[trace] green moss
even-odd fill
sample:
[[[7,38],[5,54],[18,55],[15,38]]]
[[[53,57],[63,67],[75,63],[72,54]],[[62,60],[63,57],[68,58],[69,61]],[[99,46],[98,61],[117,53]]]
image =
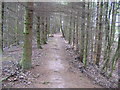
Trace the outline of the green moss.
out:
[[[30,61],[25,59],[24,57],[20,62],[21,63],[19,63],[23,70],[28,69],[30,69],[32,66]]]

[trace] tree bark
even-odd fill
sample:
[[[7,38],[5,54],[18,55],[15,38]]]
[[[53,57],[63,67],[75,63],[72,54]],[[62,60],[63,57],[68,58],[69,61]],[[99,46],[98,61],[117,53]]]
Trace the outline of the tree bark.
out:
[[[100,59],[102,46],[102,16],[103,6],[103,2],[101,2],[100,5],[100,12],[99,19],[99,23],[98,36],[97,49],[97,51],[96,62],[95,62],[98,67],[99,65]]]
[[[76,26],[75,20],[76,20],[74,16],[74,22],[73,26],[74,24],[73,29],[74,27],[73,32],[73,49],[75,46],[75,34],[76,36],[75,31],[76,33],[75,24]]]
[[[71,13],[70,20],[69,33],[69,39],[68,43],[71,44],[72,32],[72,25],[71,27],[72,23],[72,11]]]
[[[114,55],[112,59],[112,69],[109,75],[112,76],[112,75],[114,68],[115,64],[119,59],[120,61],[120,33],[119,31],[118,41],[118,45]]]
[[[90,28],[89,29],[90,25],[90,12],[88,12],[87,15],[87,23],[86,34],[85,47],[85,51],[84,55],[85,53],[84,58],[84,64],[86,68],[87,64],[87,61],[88,57],[87,59],[88,55],[88,42],[89,36],[89,32],[88,32]],[[89,8],[89,1],[88,4],[87,10],[90,11]]]
[[[96,63],[97,49],[98,37],[99,25],[99,2],[97,2],[97,11],[96,22],[96,26],[95,39],[94,52],[94,57],[95,61],[94,59],[95,63]]]
[[[4,24],[4,2],[2,2],[1,10],[2,8],[1,13],[1,34],[0,32],[1,36],[1,40],[0,47],[2,53],[3,51],[3,32],[4,26],[3,28]]]
[[[83,2],[82,6],[83,4],[82,9],[82,18],[81,31],[81,38],[80,42],[81,40],[80,45],[80,61],[83,62],[84,50],[84,46],[85,34],[84,36],[85,32],[84,34],[85,28],[85,2]]]
[[[23,52],[23,56],[21,62],[20,60],[20,64],[22,68],[23,69],[30,69],[32,65],[31,59],[32,55],[32,29],[33,15],[33,9],[32,11],[33,7],[33,2],[27,2],[27,7],[25,9],[25,13],[24,28],[24,39]]]
[[[41,45],[41,41],[40,30],[40,17],[37,17],[37,47],[40,49],[42,49]]]
[[[63,38],[65,38],[65,35],[63,30],[62,21],[62,16],[60,14],[60,29],[62,33]]]

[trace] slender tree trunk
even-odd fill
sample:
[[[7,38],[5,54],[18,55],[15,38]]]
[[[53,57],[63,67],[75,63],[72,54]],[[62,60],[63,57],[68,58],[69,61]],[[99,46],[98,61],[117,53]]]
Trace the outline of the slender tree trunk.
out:
[[[88,44],[89,32],[88,32],[90,28],[89,29],[90,25],[90,13],[88,12],[87,15],[87,23],[86,34],[85,47],[85,51],[84,55],[85,53],[84,58],[84,62],[85,68],[87,65],[87,61],[88,57],[87,59],[88,55]],[[89,1],[88,3],[88,8],[87,6],[88,11],[89,11]]]
[[[112,76],[112,75],[114,68],[115,63],[119,60],[120,60],[120,32],[119,34],[118,41],[118,45],[115,53],[112,59],[112,69],[109,75]]]
[[[94,55],[95,63],[96,63],[97,49],[98,37],[99,25],[99,2],[97,2],[97,11],[96,22],[96,26],[95,39],[94,51]]]
[[[99,30],[98,33],[99,31],[98,36],[97,51],[96,62],[95,62],[98,67],[99,65],[100,59],[102,46],[102,16],[103,6],[103,2],[101,2],[100,5],[100,9],[99,22]]]
[[[33,7],[33,2],[27,2],[27,7],[25,9],[25,13],[24,28],[24,39],[23,52],[23,56],[21,61],[20,62],[21,67],[22,65],[22,69],[30,69],[32,65],[31,59],[32,55],[32,29],[33,15],[33,9],[32,11]]]
[[[47,24],[48,24],[47,29],[48,30],[47,33],[48,36],[46,37],[49,37],[50,31],[50,17],[48,17]]]
[[[104,56],[104,62],[106,60],[107,56],[107,48],[109,39],[109,35],[110,25],[109,21],[110,19],[108,13],[108,7],[109,3],[107,1],[105,4],[106,11],[105,12],[105,43]],[[110,13],[109,12],[109,14],[110,14]]]
[[[91,41],[90,47],[91,53],[90,58],[91,56],[89,63],[93,63],[93,56],[94,50],[93,52],[94,44],[94,38],[95,34],[94,31],[93,24],[91,25],[90,32],[91,32],[90,35],[90,43]],[[94,22],[94,16],[95,15],[91,14],[91,20],[90,18],[91,22],[92,23]],[[94,2],[91,2],[91,7],[93,10],[94,6]]]
[[[74,24],[73,28],[74,26],[73,33],[73,49],[75,46],[75,34],[76,36],[75,31],[76,33],[75,29],[76,31],[75,26],[75,16],[74,18],[74,22],[73,26]]]
[[[83,4],[82,9],[82,20],[81,24],[82,22],[81,27],[81,36],[80,49],[80,61],[83,62],[84,50],[84,42],[85,38],[84,40],[85,36],[84,34],[85,34],[84,30],[85,32],[85,2],[83,2],[82,6]]]
[[[115,33],[115,25],[116,19],[116,15],[115,2],[111,4],[112,10],[111,8],[112,12],[112,18],[111,27],[110,29],[110,25],[107,26],[109,26],[108,30],[109,28],[109,33],[107,34],[107,38],[108,42],[107,43],[107,47],[105,53],[107,56],[106,56],[104,60],[105,60],[105,62],[102,69],[103,71],[106,67],[106,72],[108,68],[109,64],[110,66],[109,62],[110,64],[109,60],[110,62],[110,57],[112,50],[112,45],[114,41]],[[110,19],[110,16],[109,17]],[[108,54],[106,54],[106,53],[107,53]]]
[[[68,26],[66,24],[65,29],[65,40],[68,40],[68,34],[67,36],[68,32]]]
[[[19,44],[19,38],[18,25],[18,20],[16,18],[16,28],[15,26],[16,32],[16,41],[15,41],[18,46]]]
[[[62,16],[60,14],[60,29],[62,33],[63,38],[65,38],[65,36],[62,25]]]
[[[1,13],[2,11],[1,16],[1,34],[0,32],[1,36],[1,44],[0,42],[1,46],[0,44],[1,47],[0,48],[3,53],[3,30],[4,26],[3,28],[4,22],[4,2],[2,2],[2,8]]]
[[[46,28],[45,21],[45,17],[43,15],[42,20],[42,44],[48,44],[46,43],[46,39],[45,39],[46,37],[45,30],[46,32],[45,28],[46,30],[45,26]]]
[[[47,40],[48,28],[48,22],[47,24],[48,20],[48,17],[46,16],[45,22],[46,20],[45,27],[45,40],[47,44]]]
[[[16,38],[16,42],[15,40],[16,45],[19,45],[19,34],[18,30],[19,32],[18,27],[19,24],[18,19],[18,6],[16,4],[16,11],[17,15],[16,19],[15,32],[16,36],[15,34]]]
[[[2,14],[1,16],[2,12],[2,2],[0,2],[0,55],[2,52],[2,30],[1,25],[2,27],[2,20],[1,22],[2,18]]]
[[[76,52],[80,51],[79,50],[78,41],[79,41],[78,32],[79,34],[78,30],[78,27],[79,19],[77,15],[76,27]],[[79,14],[79,13],[78,12],[78,14]]]
[[[72,14],[71,12],[70,20],[69,33],[69,39],[68,43],[71,44],[72,34],[72,25],[71,27],[72,23]]]
[[[37,21],[38,19],[37,24],[37,47],[40,49],[42,49],[41,45],[41,41],[40,30],[40,17],[37,17]]]

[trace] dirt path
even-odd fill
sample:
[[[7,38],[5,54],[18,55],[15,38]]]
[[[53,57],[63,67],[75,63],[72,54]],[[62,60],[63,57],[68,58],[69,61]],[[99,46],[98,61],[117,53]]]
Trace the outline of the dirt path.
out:
[[[44,50],[46,50],[43,52],[43,56],[40,58],[42,62],[41,62],[42,64],[34,69],[32,70],[37,73],[36,74],[40,75],[40,77],[39,77],[35,80],[34,81],[32,84],[33,86],[31,87],[42,88],[90,88],[88,87],[92,88],[96,88],[101,87],[92,83],[94,82],[91,81],[81,73],[78,71],[74,71],[74,73],[71,69],[72,66],[71,66],[67,60],[67,59],[69,56],[70,55],[66,52],[65,48],[66,44],[64,40],[62,39],[60,34],[56,34],[56,35],[53,36],[55,37],[50,38],[47,45],[44,46]]]

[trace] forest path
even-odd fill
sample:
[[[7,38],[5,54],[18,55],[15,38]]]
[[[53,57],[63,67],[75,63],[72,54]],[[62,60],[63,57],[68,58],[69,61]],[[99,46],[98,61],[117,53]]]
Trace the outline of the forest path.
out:
[[[85,76],[83,76],[85,75],[79,72],[81,71],[76,71],[75,68],[72,72],[73,67],[74,68],[72,65],[71,66],[69,62],[70,54],[65,50],[67,44],[68,46],[68,44],[64,42],[66,41],[61,37],[61,34],[55,34],[54,37],[50,37],[48,42],[49,43],[45,45],[43,49],[44,49],[43,56],[39,58],[42,64],[41,65],[34,68],[33,71],[42,76],[39,77],[32,83],[33,87],[40,88],[90,88],[88,87],[92,88],[96,88],[100,87],[100,86],[93,84],[93,82]]]

